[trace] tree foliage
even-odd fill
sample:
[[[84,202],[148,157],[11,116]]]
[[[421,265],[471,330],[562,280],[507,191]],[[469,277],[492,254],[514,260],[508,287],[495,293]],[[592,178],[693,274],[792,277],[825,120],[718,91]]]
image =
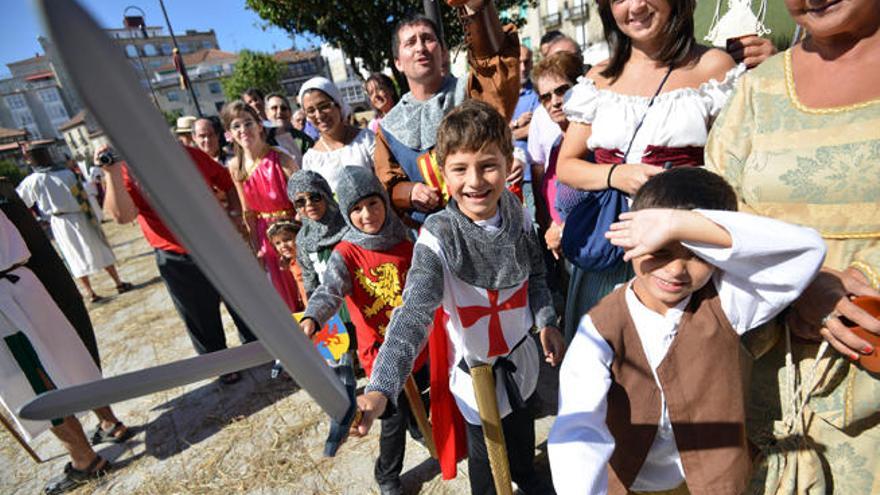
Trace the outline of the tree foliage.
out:
[[[5,159],[0,161],[0,177],[7,179],[15,186],[16,186],[23,180],[26,175],[12,160]]]
[[[260,90],[265,94],[281,90],[280,82],[283,71],[282,65],[273,59],[271,55],[247,50],[240,50],[238,60],[234,66],[232,75],[222,80],[221,82],[224,93],[228,101],[239,99],[245,90],[252,87]]]
[[[361,58],[366,69],[376,73],[388,65],[392,67],[391,44],[393,29],[400,20],[410,15],[423,12],[423,0],[299,0],[294,2],[287,0],[247,0],[246,4],[264,20],[293,34],[307,34],[314,35],[341,49],[349,56]],[[446,44],[451,50],[462,43],[463,33],[457,14],[444,0],[439,0]],[[538,0],[494,0],[499,12],[510,9],[536,5]],[[523,16],[513,21],[521,25],[526,21]]]

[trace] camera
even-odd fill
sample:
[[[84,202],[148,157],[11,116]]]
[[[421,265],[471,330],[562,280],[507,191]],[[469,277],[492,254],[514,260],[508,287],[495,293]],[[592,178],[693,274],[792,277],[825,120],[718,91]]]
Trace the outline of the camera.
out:
[[[111,148],[98,155],[98,160],[101,166],[107,166],[112,164],[119,160]]]

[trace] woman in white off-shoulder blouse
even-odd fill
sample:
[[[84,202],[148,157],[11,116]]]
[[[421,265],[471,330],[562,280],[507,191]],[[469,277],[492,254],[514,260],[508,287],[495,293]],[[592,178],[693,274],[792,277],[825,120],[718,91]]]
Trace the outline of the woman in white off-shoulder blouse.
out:
[[[693,35],[693,0],[599,0],[599,10],[611,54],[609,59],[593,67],[567,95],[564,110],[571,124],[565,135],[558,161],[558,179],[561,184],[580,191],[597,191],[614,188],[628,195],[634,194],[649,177],[662,171],[665,166],[698,166],[703,164],[703,149],[712,121],[724,105],[737,79],[746,70],[744,65],[736,66],[732,58],[723,51],[698,45]],[[632,269],[621,259],[617,264],[601,272],[586,272],[576,267],[572,269],[565,317],[566,338],[570,340],[581,316],[617,285],[632,277]],[[558,193],[557,205],[563,212],[570,211],[582,196],[570,191]]]

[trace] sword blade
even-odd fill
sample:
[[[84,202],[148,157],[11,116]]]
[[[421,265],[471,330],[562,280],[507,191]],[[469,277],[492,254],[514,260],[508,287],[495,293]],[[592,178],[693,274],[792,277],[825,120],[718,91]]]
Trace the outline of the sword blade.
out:
[[[46,420],[57,418],[56,411],[78,411],[91,410],[107,404],[139,397],[205,379],[209,379],[228,372],[245,369],[272,361],[272,357],[259,342],[253,342],[244,345],[224,350],[141,370],[121,374],[116,376],[44,393],[23,406],[19,411],[19,416],[29,419]]]
[[[85,103],[115,146],[125,158],[157,212],[224,298],[244,319],[266,348],[332,418],[341,421],[352,406],[341,384],[293,320],[283,301],[270,285],[265,274],[236,232],[183,149],[172,137],[163,118],[148,101],[129,62],[90,16],[76,2],[67,0],[37,0],[46,31],[53,40],[75,87]],[[60,410],[56,413],[74,413]]]

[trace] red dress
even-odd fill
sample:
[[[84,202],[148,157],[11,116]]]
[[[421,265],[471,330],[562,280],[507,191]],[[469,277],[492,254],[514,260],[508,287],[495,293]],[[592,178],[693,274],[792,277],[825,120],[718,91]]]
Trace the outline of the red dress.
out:
[[[262,257],[265,267],[274,286],[292,312],[300,311],[303,307],[297,288],[297,284],[290,271],[281,267],[279,263],[279,257],[267,236],[266,231],[271,224],[280,220],[292,220],[295,215],[294,208],[287,195],[287,178],[281,167],[278,152],[272,148],[264,157],[242,185],[246,207],[256,215],[256,229],[255,236],[257,240],[259,253]]]

